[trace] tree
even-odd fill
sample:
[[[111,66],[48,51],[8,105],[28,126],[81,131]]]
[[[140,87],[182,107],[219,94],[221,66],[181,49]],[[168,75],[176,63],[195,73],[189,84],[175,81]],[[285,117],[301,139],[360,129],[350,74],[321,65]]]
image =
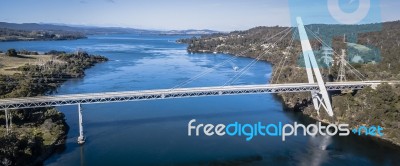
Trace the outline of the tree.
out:
[[[8,51],[7,49],[6,56],[15,57],[17,56],[17,51],[14,49],[9,49]]]

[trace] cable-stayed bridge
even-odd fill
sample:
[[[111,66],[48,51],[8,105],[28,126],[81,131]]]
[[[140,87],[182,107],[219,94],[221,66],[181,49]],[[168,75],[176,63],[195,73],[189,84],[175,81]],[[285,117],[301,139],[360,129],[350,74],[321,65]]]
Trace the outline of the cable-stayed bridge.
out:
[[[207,87],[181,88],[182,87],[211,72],[215,69],[231,61],[237,57],[233,57],[217,65],[170,89],[147,90],[139,91],[110,92],[98,93],[75,94],[51,96],[43,96],[16,98],[0,99],[0,110],[5,110],[7,134],[10,130],[12,122],[11,110],[18,109],[48,107],[70,105],[78,105],[79,127],[79,132],[78,143],[82,144],[85,140],[83,132],[82,104],[90,104],[135,101],[148,100],[154,100],[180,98],[214,96],[251,94],[272,93],[310,92],[315,110],[319,111],[322,106],[329,115],[333,117],[333,112],[329,96],[328,91],[341,90],[355,90],[362,89],[366,87],[375,87],[383,83],[394,84],[398,84],[398,81],[364,81],[342,82],[324,82],[324,81],[307,35],[306,29],[302,22],[301,18],[297,18],[298,26],[298,32],[300,39],[308,82],[306,83],[294,83],[276,84],[282,71],[273,74],[273,76],[278,75],[275,84],[245,85],[230,85],[240,78],[246,70],[247,70],[264,56],[268,50],[254,59],[251,63],[246,66],[227,82],[223,86]],[[267,39],[267,41],[276,37],[281,34],[285,34],[279,40],[275,41],[273,45],[280,41],[289,34],[292,28],[288,28],[280,32]],[[283,59],[277,67],[284,66],[286,57],[282,57]],[[245,51],[238,54],[242,55],[253,48],[250,48]],[[355,74],[361,74],[357,71],[351,70]],[[290,46],[294,39],[293,35],[289,45]],[[318,38],[311,31],[311,35]],[[271,82],[275,82],[273,78]]]
[[[273,93],[307,92],[319,91],[319,86],[315,83],[294,83],[290,84],[272,84],[250,85],[225,86],[207,87],[182,88],[176,89],[164,89],[152,90],[134,91],[114,92],[96,93],[76,94],[52,96],[44,96],[32,97],[18,98],[0,99],[0,110],[4,110],[46,107],[71,105],[84,104],[109,103],[114,102],[140,101],[145,100],[171,99],[176,98],[199,97],[211,96],[234,95],[250,94]],[[352,90],[362,89],[368,86],[373,87],[385,82],[383,81],[371,81],[363,82],[328,82],[324,85],[328,91],[354,89]],[[396,82],[386,82],[391,84]]]

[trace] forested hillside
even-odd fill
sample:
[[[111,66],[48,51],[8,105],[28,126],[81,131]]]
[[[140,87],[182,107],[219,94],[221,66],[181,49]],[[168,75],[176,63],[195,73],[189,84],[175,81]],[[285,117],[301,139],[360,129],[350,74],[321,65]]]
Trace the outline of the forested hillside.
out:
[[[346,60],[363,75],[362,80],[400,80],[400,21],[378,24],[356,25],[309,25],[305,27],[334,49],[333,62],[329,71],[326,67],[321,69],[326,81],[336,81],[338,74],[338,60],[343,48],[347,53]],[[274,71],[279,70],[283,71],[278,79],[275,74],[271,80],[278,80],[272,83],[294,83],[307,82],[307,78],[302,59],[301,50],[301,46],[297,34],[293,43],[289,45],[293,34],[296,34],[296,28],[279,42],[275,43],[279,37],[266,41],[270,37],[284,30],[289,27],[258,27],[243,31],[237,31],[226,34],[217,34],[205,36],[198,38],[182,39],[177,42],[188,43],[188,51],[200,53],[205,52],[217,52],[249,57],[255,58],[258,57],[262,60],[268,61],[274,65]],[[323,110],[319,116],[311,106],[311,97],[309,93],[288,93],[280,95],[287,106],[292,109],[301,110],[306,114],[318,120],[333,123],[349,123],[353,127],[360,125],[379,125],[384,127],[386,134],[383,138],[389,140],[394,143],[400,145],[400,86],[381,85],[374,89],[369,88],[351,93],[339,92],[332,93],[333,107],[335,114],[334,118],[329,117]],[[318,53],[322,48],[322,44],[308,31],[312,46],[318,57]],[[359,80],[358,76],[350,72],[346,73],[347,80]],[[283,66],[279,65],[284,58]],[[238,54],[246,50],[245,54]]]
[[[58,31],[33,30],[29,31],[30,30],[20,30],[14,29],[0,28],[0,41],[25,41],[46,40],[70,40],[86,38],[86,36],[82,33],[78,32]]]

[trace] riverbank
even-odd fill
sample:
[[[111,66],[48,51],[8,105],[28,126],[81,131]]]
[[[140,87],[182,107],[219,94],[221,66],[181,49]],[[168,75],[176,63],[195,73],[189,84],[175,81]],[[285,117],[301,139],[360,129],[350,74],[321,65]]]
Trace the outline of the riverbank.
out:
[[[108,59],[102,56],[94,55],[90,55],[85,52],[79,52],[75,54],[55,51],[51,51],[45,55],[18,55],[10,57],[5,54],[0,54],[1,58],[0,67],[0,84],[3,85],[0,89],[0,98],[28,97],[48,94],[53,92],[64,82],[72,78],[80,78],[84,76],[84,70],[98,63],[107,61]],[[64,114],[58,111],[54,108],[37,108],[33,109],[11,110],[12,122],[12,128],[10,133],[6,134],[5,125],[5,118],[4,114],[0,114],[0,122],[2,126],[0,132],[5,134],[0,136],[0,142],[2,145],[0,148],[0,161],[5,165],[40,165],[57,150],[64,148],[66,138],[69,128],[65,120]]]
[[[87,38],[85,34],[79,32],[65,31],[57,30],[59,31],[49,30],[26,30],[16,29],[4,28],[0,27],[0,42],[4,42],[25,41],[49,41],[70,40],[74,40]]]
[[[302,111],[305,115],[319,121],[327,123],[347,123],[352,128],[364,125],[368,126],[377,125],[384,127],[384,136],[376,138],[387,140],[396,145],[400,145],[400,122],[397,121],[400,116],[400,88],[397,86],[381,85],[374,89],[369,88],[351,93],[345,92],[339,92],[331,93],[335,115],[333,118],[328,116],[322,108],[319,115],[312,107],[312,102],[310,93],[292,93],[278,94],[287,108],[294,110]],[[238,31],[227,34],[220,34],[205,36],[198,38],[182,39],[177,42],[189,44],[187,50],[194,53],[222,53],[259,59],[270,63],[274,65],[272,73],[277,73],[277,69],[281,73],[279,78],[274,74],[271,80],[272,83],[290,83],[307,82],[307,74],[302,66],[301,51],[301,46],[298,41],[289,46],[290,34],[286,37],[283,37],[281,42],[276,43],[263,41],[285,29],[285,27],[258,27],[245,31]],[[367,64],[357,64],[356,68],[366,75],[366,80],[371,80],[400,79],[398,71],[386,66],[397,63],[389,60],[397,57],[394,53],[397,47],[393,46],[382,47],[380,40],[391,41],[393,37],[384,35],[392,29],[384,27],[381,33],[370,34],[370,36],[375,36],[374,40],[369,40],[370,44],[382,49],[382,62],[377,64],[365,63]],[[331,68],[331,74],[325,69],[321,69],[321,73],[325,75],[327,80],[330,78],[336,78],[338,67]],[[340,39],[333,39],[333,47],[336,52],[347,47]],[[310,42],[314,48],[319,48],[317,41],[313,40]],[[366,41],[364,36],[359,42],[363,44]],[[350,81],[354,76],[348,75]]]
[[[361,115],[357,115],[356,111],[361,109],[352,109],[350,106],[349,109],[344,109],[339,106],[344,102],[349,100],[354,101],[359,99],[357,97],[349,96],[346,97],[346,93],[342,94],[341,93],[337,94],[331,96],[334,103],[333,105],[334,117],[329,117],[323,108],[321,108],[319,116],[313,108],[311,98],[309,93],[286,93],[284,94],[274,94],[283,104],[284,110],[288,110],[298,112],[302,112],[306,116],[316,121],[322,122],[326,124],[337,124],[341,123],[350,124],[351,128],[358,127],[362,125],[367,126],[373,126],[371,124],[378,124],[378,122],[374,121],[376,123],[368,123],[369,119],[366,117],[368,113],[364,113]],[[400,149],[400,134],[398,131],[397,127],[395,128],[384,127],[384,136],[373,136],[375,141],[385,141],[385,144],[389,146],[393,145]],[[390,92],[395,92],[394,87],[389,85],[384,87],[384,88],[393,90],[384,90]],[[353,104],[357,106],[362,105],[362,102]],[[293,69],[292,72],[295,71],[293,74],[298,73],[297,69]],[[363,93],[368,90],[361,90],[357,93]],[[269,63],[273,61],[263,60]],[[205,53],[201,51],[195,53]],[[383,87],[378,87],[378,92],[381,88]],[[239,55],[231,54],[233,56],[237,56]],[[372,90],[373,92],[377,92],[376,90]],[[394,95],[400,96],[398,93]],[[352,120],[357,119],[357,122]],[[275,71],[276,67],[272,70]],[[282,82],[286,82],[283,79]],[[375,112],[375,116],[378,116]],[[299,75],[296,76],[299,77]],[[303,76],[306,77],[306,75]]]

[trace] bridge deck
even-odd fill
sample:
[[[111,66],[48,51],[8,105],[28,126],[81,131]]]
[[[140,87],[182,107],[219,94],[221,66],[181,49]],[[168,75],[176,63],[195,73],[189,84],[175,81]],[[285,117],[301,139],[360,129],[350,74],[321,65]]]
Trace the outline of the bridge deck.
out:
[[[266,93],[276,93],[299,92],[306,92],[314,90],[319,90],[318,84],[308,83],[293,83],[291,84],[273,84],[251,85],[224,86],[210,87],[183,88],[175,89],[162,89],[154,90],[132,91],[114,92],[96,93],[76,94],[49,96],[42,96],[18,98],[0,99],[0,110],[10,109],[31,108],[56,106],[84,104],[118,102],[148,100],[175,98],[197,97],[206,96],[231,95],[247,94]],[[361,89],[367,86],[373,86],[382,83],[381,81],[369,81],[367,82],[329,82],[325,85],[328,90]]]

